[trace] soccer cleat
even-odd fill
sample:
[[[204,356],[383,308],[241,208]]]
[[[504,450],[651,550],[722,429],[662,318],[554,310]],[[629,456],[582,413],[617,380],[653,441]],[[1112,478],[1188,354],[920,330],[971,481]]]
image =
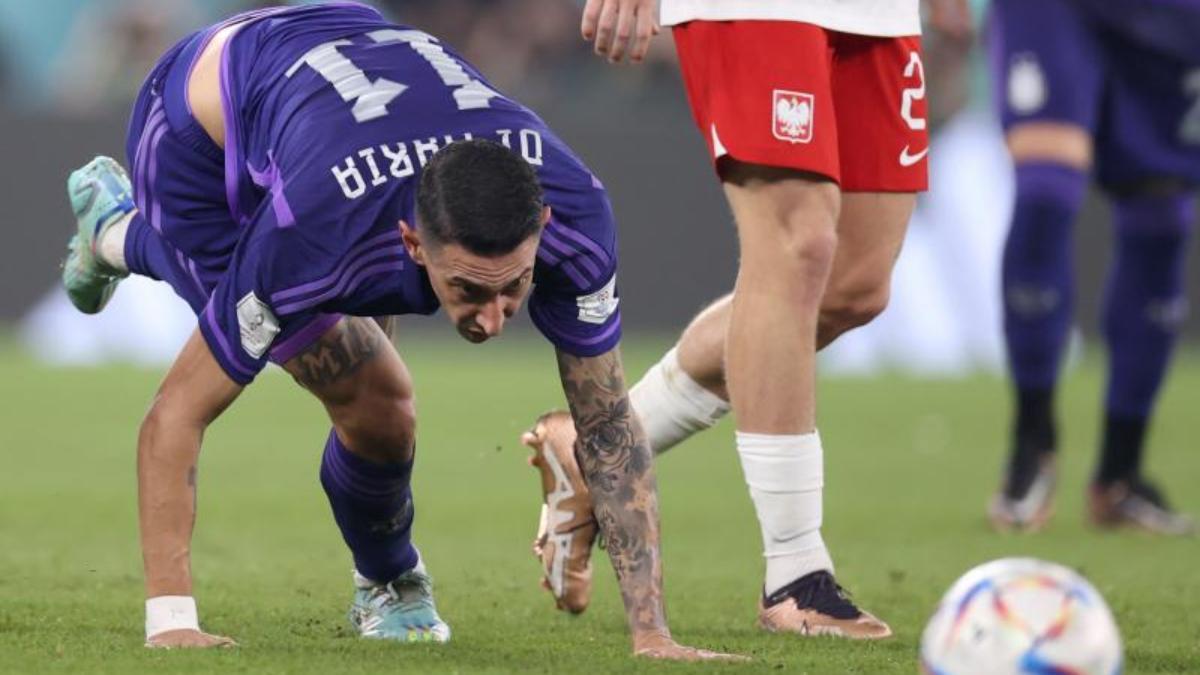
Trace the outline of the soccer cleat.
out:
[[[1014,458],[1006,476],[1005,485],[994,497],[989,508],[989,519],[995,529],[1002,531],[1037,531],[1045,525],[1053,514],[1056,479],[1056,462],[1054,452],[1044,452],[1023,456],[1019,452]]]
[[[1196,534],[1197,528],[1194,520],[1173,510],[1157,487],[1140,478],[1105,485],[1097,483],[1090,486],[1088,494],[1089,517],[1093,524],[1107,528],[1129,527],[1167,536],[1187,536]]]
[[[551,592],[559,609],[573,613],[582,613],[590,602],[592,579],[591,552],[599,529],[593,513],[590,492],[583,478],[574,453],[576,431],[570,415],[563,411],[553,411],[539,418],[533,430],[522,435],[522,442],[535,451],[528,463],[540,471],[544,501],[537,535],[533,547],[534,556],[539,558],[543,567],[542,586]]]
[[[863,640],[887,638],[893,634],[888,624],[869,613],[861,610],[853,603],[829,571],[819,570],[796,580],[761,600],[758,622],[760,627],[769,632],[788,632],[808,636],[832,636]]]
[[[134,210],[131,184],[125,172],[117,162],[105,156],[98,156],[83,167],[73,172],[68,179],[68,193],[77,222],[77,232],[68,243],[69,253],[62,266],[62,279],[69,298],[76,308],[87,314],[97,313],[107,304],[120,280],[128,276],[128,272],[115,269],[102,261],[97,255],[96,243],[105,230]]]
[[[451,633],[450,627],[438,616],[432,593],[432,578],[418,567],[405,573],[390,582],[380,585],[355,573],[356,593],[348,616],[352,626],[363,637],[412,643],[423,642],[443,643],[449,641]]]

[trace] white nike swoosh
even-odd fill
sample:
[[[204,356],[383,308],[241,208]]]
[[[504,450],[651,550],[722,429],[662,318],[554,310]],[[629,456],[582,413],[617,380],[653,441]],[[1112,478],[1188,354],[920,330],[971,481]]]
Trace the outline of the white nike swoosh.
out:
[[[913,166],[924,158],[929,153],[929,147],[924,148],[919,152],[914,154],[910,154],[909,147],[905,145],[899,157],[899,162],[902,166],[907,167]]]

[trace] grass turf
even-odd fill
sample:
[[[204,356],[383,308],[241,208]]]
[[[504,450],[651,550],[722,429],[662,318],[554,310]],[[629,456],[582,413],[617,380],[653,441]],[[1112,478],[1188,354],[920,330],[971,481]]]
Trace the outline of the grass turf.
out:
[[[890,622],[898,637],[874,645],[767,635],[752,627],[761,568],[759,535],[726,424],[667,454],[659,467],[669,615],[679,640],[752,655],[750,665],[660,664],[632,660],[611,570],[600,553],[593,607],[581,617],[559,615],[537,583],[539,570],[529,551],[540,494],[517,437],[539,412],[561,401],[549,349],[516,340],[477,349],[424,341],[402,347],[419,388],[420,426],[415,537],[436,579],[439,608],[455,631],[448,646],[403,646],[358,640],[348,630],[343,616],[350,597],[350,564],[315,476],[327,428],[320,407],[279,372],[264,375],[209,432],[200,469],[200,512],[192,557],[202,620],[207,629],[240,639],[240,649],[220,652],[158,652],[142,649],[140,558],[137,544],[134,447],[137,425],[160,375],[130,368],[52,369],[30,363],[15,347],[0,347],[0,382],[3,389],[0,478],[0,672],[298,672],[669,671],[913,673],[919,632],[941,593],[968,566],[1013,553],[1049,558],[1082,569],[1109,599],[1126,639],[1128,673],[1200,671],[1200,543],[1092,531],[1082,523],[1082,491],[1094,457],[1102,372],[1093,360],[1065,379],[1061,404],[1063,457],[1059,512],[1048,532],[1030,536],[996,536],[986,529],[982,509],[999,476],[1007,424],[1007,391],[1002,379],[984,376],[958,381],[921,381],[896,377],[822,382],[820,420],[826,448],[826,535],[841,578],[862,604]],[[1200,357],[1181,357],[1163,397],[1149,452],[1150,467],[1182,508],[1200,512],[1195,416],[1200,407]],[[628,370],[638,374],[663,349],[663,341],[643,340],[627,347]]]

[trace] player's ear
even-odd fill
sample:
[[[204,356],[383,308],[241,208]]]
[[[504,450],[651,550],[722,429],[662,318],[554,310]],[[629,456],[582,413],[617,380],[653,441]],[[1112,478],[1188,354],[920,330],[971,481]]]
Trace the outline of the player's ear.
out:
[[[543,227],[545,227],[549,221],[552,215],[550,205],[545,205],[542,210],[542,212],[539,220],[539,224]]]
[[[403,243],[409,256],[416,264],[425,266],[425,255],[426,247],[422,245],[420,236],[416,229],[411,227],[406,221],[400,219],[399,226]]]

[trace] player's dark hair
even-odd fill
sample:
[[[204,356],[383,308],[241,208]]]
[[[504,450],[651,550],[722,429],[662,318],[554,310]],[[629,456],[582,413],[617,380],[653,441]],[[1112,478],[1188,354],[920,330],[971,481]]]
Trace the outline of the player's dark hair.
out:
[[[542,191],[534,170],[524,159],[502,145],[492,141],[476,139],[454,142],[437,152],[425,168],[420,180],[417,201],[420,232],[433,238],[435,244],[456,243],[475,255],[491,256],[509,253],[539,230],[543,205]]]

